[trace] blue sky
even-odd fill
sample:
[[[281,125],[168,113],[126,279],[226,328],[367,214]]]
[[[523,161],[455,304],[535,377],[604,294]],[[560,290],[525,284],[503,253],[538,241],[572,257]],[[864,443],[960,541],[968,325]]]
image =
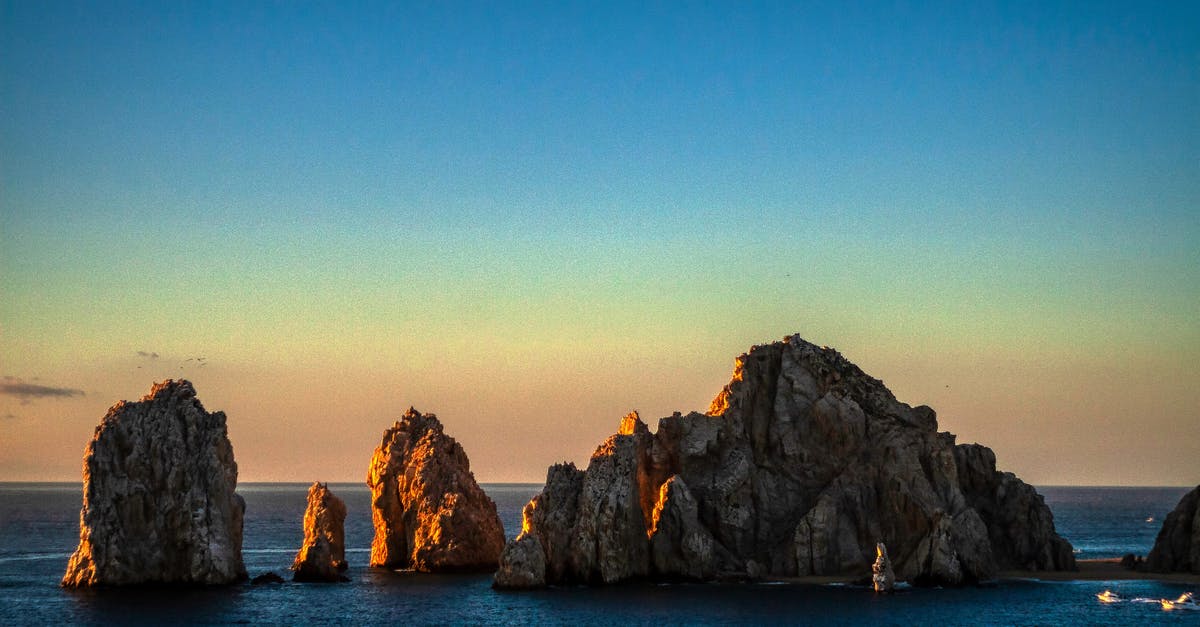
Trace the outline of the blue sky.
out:
[[[187,213],[186,203],[242,215],[337,207],[352,212],[407,210],[419,223],[453,227],[465,219],[503,227],[519,218],[544,228],[574,229],[576,214],[601,212],[606,205],[653,213],[660,230],[690,226],[703,205],[785,219],[799,204],[815,211],[840,203],[873,210],[874,218],[925,205],[1017,201],[1017,212],[1034,217],[1053,203],[1087,210],[1099,202],[1184,221],[1196,192],[1197,8],[1191,3],[1152,6],[952,3],[905,9],[892,5],[638,5],[475,5],[400,6],[236,3],[224,5],[18,3],[4,8],[5,187],[18,194],[57,188],[59,201],[37,209],[77,212],[68,202],[135,194],[161,211]],[[63,190],[56,174],[70,175],[73,189]]]
[[[1036,353],[1085,370],[1121,354],[1172,373],[1200,352],[1200,6],[1195,3],[353,3],[1,3],[0,12],[0,345],[4,375],[72,381],[91,368],[99,399],[137,395],[150,383],[106,381],[95,365],[164,345],[264,363],[262,381],[288,378],[285,362],[333,363],[343,373],[361,358],[408,381],[484,366],[440,357],[435,368],[418,358],[487,338],[501,369],[521,362],[523,375],[548,378],[547,349],[590,354],[582,374],[627,363],[633,351],[687,356],[671,363],[696,391],[673,397],[674,378],[622,401],[666,410],[714,393],[736,352],[796,331],[890,367],[914,352],[948,372],[963,355]],[[1199,418],[1195,394],[1167,383],[1164,426]],[[596,403],[579,411],[588,442],[612,429]],[[986,414],[959,427],[986,442],[1008,436],[988,433]],[[37,411],[75,411],[80,424],[98,419],[84,404]],[[942,393],[932,379],[914,378],[912,394]],[[556,383],[529,392],[554,408]],[[0,424],[36,439],[34,420]],[[1089,418],[1065,412],[1064,425]]]

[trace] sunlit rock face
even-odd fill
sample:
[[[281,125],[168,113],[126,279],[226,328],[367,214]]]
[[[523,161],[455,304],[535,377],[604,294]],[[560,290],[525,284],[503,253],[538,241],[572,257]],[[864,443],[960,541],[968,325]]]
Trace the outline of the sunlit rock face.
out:
[[[333,582],[346,580],[341,573],[347,569],[344,548],[344,523],[346,516],[346,508],[344,502],[330,491],[325,484],[315,482],[308,491],[306,511],[304,517],[304,542],[292,566],[294,581],[309,582]]]
[[[959,584],[992,578],[1001,569],[1074,569],[1072,547],[1055,533],[1052,517],[1038,493],[1009,473],[997,472],[991,451],[979,445],[956,446],[953,434],[938,432],[935,411],[898,402],[886,387],[830,348],[818,347],[794,336],[777,343],[756,347],[737,359],[732,380],[714,400],[708,412],[662,418],[655,434],[634,413],[624,418],[617,432],[597,449],[584,473],[560,465],[551,469],[545,490],[525,508],[525,532],[539,539],[545,550],[547,583],[603,583],[643,577],[658,579],[817,575],[870,576],[878,541],[886,543],[897,578],[920,584]]]
[[[1172,512],[1167,517],[1146,560],[1146,569],[1152,572],[1188,572],[1200,574],[1200,485],[1183,497]]]
[[[539,530],[535,537],[543,547],[545,578],[554,581],[563,581],[569,577],[568,568],[571,561],[570,552],[574,546],[573,537],[578,516],[579,498],[583,487],[584,471],[577,469],[573,463],[555,464],[548,469],[546,482],[542,492],[534,497],[523,509],[522,533],[518,540],[535,529]]]
[[[80,543],[69,562],[62,584],[70,587],[145,584],[226,584],[247,579],[241,553],[244,501],[236,493],[237,467],[227,432],[225,414],[206,412],[190,382],[170,380],[155,385],[139,402],[118,402],[104,416],[85,452],[83,464],[83,506],[80,517]]]
[[[872,570],[873,574],[872,579],[875,592],[882,593],[889,593],[893,592],[895,583],[895,576],[887,552],[886,546],[882,543],[877,543],[877,556],[875,561],[872,566]]]
[[[648,533],[650,538],[653,562],[655,572],[691,580],[706,580],[716,575],[715,541],[710,532],[700,523],[698,503],[680,476],[673,475],[660,487]]]
[[[495,569],[504,546],[504,532],[494,503],[480,488],[470,470],[468,458],[460,445],[443,432],[443,427],[434,414],[422,414],[410,408],[394,426],[387,430],[371,461],[366,482],[372,491],[372,514],[375,531],[371,552],[371,565],[431,572],[488,571]]]

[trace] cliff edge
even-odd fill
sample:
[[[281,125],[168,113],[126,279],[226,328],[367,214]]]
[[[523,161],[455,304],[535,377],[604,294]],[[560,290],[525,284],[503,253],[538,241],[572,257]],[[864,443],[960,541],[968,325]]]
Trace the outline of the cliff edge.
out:
[[[1185,495],[1165,520],[1153,547],[1146,560],[1145,567],[1146,571],[1163,573],[1178,572],[1187,572],[1200,574],[1200,485]]]

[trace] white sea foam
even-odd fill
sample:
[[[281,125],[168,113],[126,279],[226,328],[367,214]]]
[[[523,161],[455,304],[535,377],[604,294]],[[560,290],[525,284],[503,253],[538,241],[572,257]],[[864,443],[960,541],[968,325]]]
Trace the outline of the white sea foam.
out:
[[[12,556],[8,556],[0,557],[0,563],[4,563],[24,561],[51,560],[63,560],[71,558],[71,553],[33,553],[29,554],[20,554]]]

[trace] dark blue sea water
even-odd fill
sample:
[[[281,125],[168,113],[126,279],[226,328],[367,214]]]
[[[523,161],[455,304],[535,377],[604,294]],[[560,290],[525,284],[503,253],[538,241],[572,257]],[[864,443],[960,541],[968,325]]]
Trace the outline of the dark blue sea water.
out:
[[[860,587],[780,584],[627,585],[604,588],[561,588],[530,592],[498,592],[490,589],[490,576],[437,576],[366,568],[371,537],[369,491],[360,484],[330,486],[348,505],[346,536],[351,583],[245,586],[206,590],[135,590],[67,591],[57,585],[77,541],[81,494],[79,484],[0,484],[0,620],[5,624],[226,624],[233,623],[276,624],[336,623],[347,624],[780,624],[999,624],[1159,624],[1200,625],[1200,612],[1165,612],[1153,604],[1101,605],[1094,595],[1107,587],[1129,597],[1174,598],[1196,586],[1143,581],[1074,582],[1003,581],[994,586],[958,589],[910,589],[898,595],[879,597]],[[1147,554],[1165,516],[1186,490],[1182,488],[1098,488],[1040,487],[1055,516],[1058,530],[1074,544],[1080,558],[1117,557],[1125,553]],[[285,575],[302,538],[301,523],[307,486],[296,484],[244,484],[238,489],[247,501],[244,554],[250,576],[272,571]],[[520,508],[541,486],[497,484],[483,486],[496,502],[510,537],[520,528]]]

